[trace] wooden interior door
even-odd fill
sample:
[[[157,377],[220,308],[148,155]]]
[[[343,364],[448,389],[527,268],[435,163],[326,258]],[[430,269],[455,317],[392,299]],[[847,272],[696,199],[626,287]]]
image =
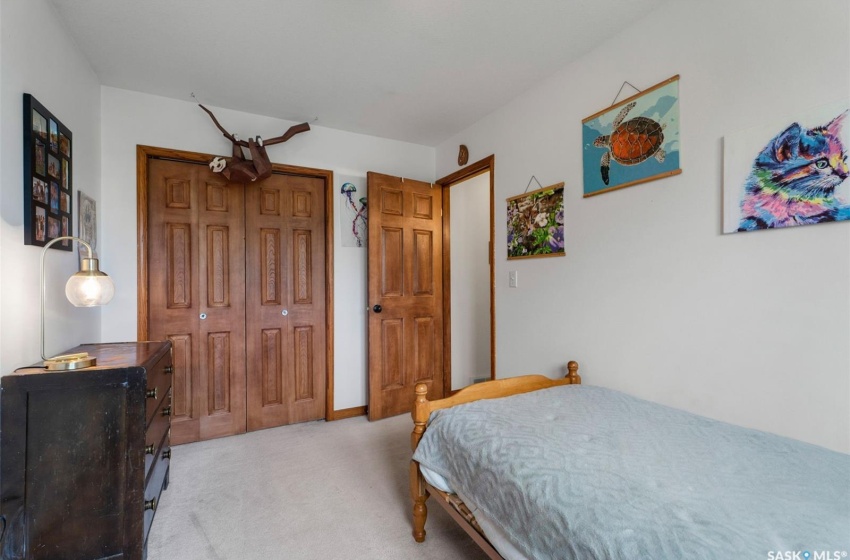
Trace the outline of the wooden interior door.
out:
[[[247,343],[248,429],[252,430],[324,418],[326,381],[325,229],[325,181],[320,178],[277,174],[261,182],[246,186],[247,301],[246,314]]]
[[[429,399],[443,398],[442,246],[441,187],[422,182],[370,172],[367,176],[369,208],[368,228],[369,356],[369,419],[373,420],[409,412],[413,401],[415,383],[427,383]]]
[[[246,432],[245,339],[245,228],[244,185],[228,183],[219,175],[212,173],[206,165],[156,159],[150,159],[148,171],[148,267],[151,272],[148,283],[149,338],[153,340],[171,340],[173,347],[174,377],[172,387],[172,443],[177,444]]]

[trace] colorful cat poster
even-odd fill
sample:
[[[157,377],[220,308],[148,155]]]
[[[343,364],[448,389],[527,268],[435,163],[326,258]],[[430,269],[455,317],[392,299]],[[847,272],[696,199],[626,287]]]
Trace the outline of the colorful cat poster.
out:
[[[584,119],[582,125],[584,198],[666,177],[680,174],[679,93],[679,76],[675,76]]]
[[[340,211],[342,246],[364,248],[366,244],[368,231],[367,224],[366,178],[361,177],[350,177],[340,176],[341,184],[339,193],[340,197]]]
[[[798,226],[850,219],[850,170],[848,166],[848,149],[850,145],[850,101],[843,101],[814,109],[791,118],[732,134],[724,138],[724,208],[723,233]]]

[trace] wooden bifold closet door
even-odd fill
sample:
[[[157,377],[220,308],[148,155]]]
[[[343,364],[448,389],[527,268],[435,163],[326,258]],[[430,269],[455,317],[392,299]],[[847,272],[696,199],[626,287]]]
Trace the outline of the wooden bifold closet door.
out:
[[[326,376],[325,239],[325,183],[317,178],[277,174],[257,184],[230,183],[203,164],[149,158],[147,176],[148,338],[172,341],[174,356],[172,443],[184,443],[324,417]]]
[[[246,254],[247,287],[246,322],[247,328],[248,430],[252,430],[323,418],[326,376],[325,283],[324,181],[318,178],[283,175],[274,175],[257,185],[248,185],[245,190],[247,201]]]

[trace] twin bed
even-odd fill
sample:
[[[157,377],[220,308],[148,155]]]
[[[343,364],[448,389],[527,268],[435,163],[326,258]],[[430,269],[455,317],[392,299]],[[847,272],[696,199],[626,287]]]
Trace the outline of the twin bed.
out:
[[[850,456],[782,437],[723,423],[598,387],[582,386],[576,362],[569,362],[566,378],[555,381],[542,376],[525,376],[473,385],[446,399],[427,401],[425,385],[417,386],[413,410],[414,428],[411,440],[414,451],[410,474],[415,541],[424,541],[428,496],[433,496],[492,559],[513,560],[539,559],[734,558],[772,559],[809,551],[809,559],[837,560],[850,554]]]

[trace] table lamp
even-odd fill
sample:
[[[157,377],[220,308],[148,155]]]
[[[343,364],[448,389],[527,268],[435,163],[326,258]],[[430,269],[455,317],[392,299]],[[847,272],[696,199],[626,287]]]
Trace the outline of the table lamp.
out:
[[[81,259],[80,270],[70,277],[66,283],[65,292],[67,298],[75,307],[91,307],[104,305],[110,301],[114,294],[114,285],[109,276],[99,270],[98,259],[94,258],[91,246],[80,238],[72,236],[60,236],[48,242],[42,250],[40,273],[41,301],[41,354],[46,370],[70,370],[86,368],[96,365],[96,358],[85,353],[69,354],[47,358],[45,354],[45,301],[46,295],[45,272],[45,256],[49,247],[60,241],[69,240],[78,242],[87,248],[89,257]]]

